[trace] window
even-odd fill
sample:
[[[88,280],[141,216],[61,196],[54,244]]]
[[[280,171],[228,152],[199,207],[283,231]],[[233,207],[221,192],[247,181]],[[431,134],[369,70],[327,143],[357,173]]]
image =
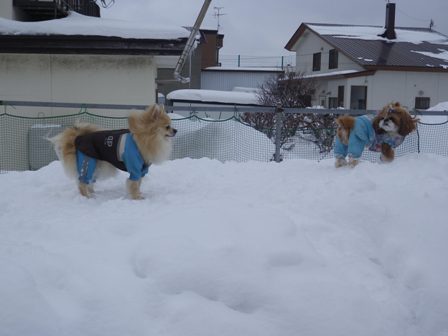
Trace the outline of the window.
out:
[[[313,54],[313,71],[320,71],[321,67],[321,54],[320,52],[318,53]]]
[[[430,97],[416,97],[415,100],[415,109],[428,109],[430,106]]]
[[[338,68],[338,51],[335,49],[331,49],[329,52],[329,69],[334,69]]]
[[[337,108],[338,106],[338,98],[336,97],[329,97],[329,102],[328,107],[331,109]]]
[[[344,86],[338,86],[338,95],[337,100],[338,98],[337,107],[344,107],[344,90],[345,90]]]

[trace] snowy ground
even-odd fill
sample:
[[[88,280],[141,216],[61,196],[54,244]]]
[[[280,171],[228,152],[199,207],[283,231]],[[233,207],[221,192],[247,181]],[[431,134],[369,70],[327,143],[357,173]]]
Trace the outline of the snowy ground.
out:
[[[64,176],[58,161],[38,171],[0,174],[0,335],[67,336],[145,336],[149,335],[186,336],[295,336],[299,335],[314,336],[448,336],[448,270],[446,266],[448,230],[447,210],[448,188],[448,158],[428,155],[407,155],[388,165],[364,162],[354,169],[333,169],[333,160],[313,161],[292,160],[279,163],[227,163],[206,159],[182,159],[151,167],[149,176],[142,187],[147,199],[134,202],[124,197],[124,173],[112,180],[98,183],[96,199],[84,199],[78,195],[73,183]]]

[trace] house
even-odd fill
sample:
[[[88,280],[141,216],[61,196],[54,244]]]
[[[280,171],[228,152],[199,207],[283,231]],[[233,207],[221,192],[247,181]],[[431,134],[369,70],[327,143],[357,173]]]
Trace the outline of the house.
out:
[[[0,12],[3,17],[19,21],[36,21],[47,20],[66,17],[71,10],[84,15],[96,17],[100,17],[100,9],[95,1],[87,0],[15,0],[11,1],[7,0],[0,3]]]
[[[202,69],[201,75],[201,89],[231,91],[236,87],[259,88],[270,78],[278,76],[285,72],[280,68],[264,67],[230,67],[213,66]]]
[[[189,32],[181,27],[154,27],[150,24],[145,24],[86,16],[70,11],[67,17],[45,21],[23,22],[0,18],[0,74],[0,101],[33,101],[83,103],[147,105],[156,102],[156,79],[158,66],[167,62],[175,62],[184,49]]]
[[[386,9],[386,23],[385,28],[378,26],[368,26],[312,23],[302,23],[287,43],[285,48],[296,53],[296,71],[306,77],[316,79],[317,87],[312,103],[330,108],[342,107],[353,109],[377,109],[391,101],[398,101],[403,105],[411,109],[425,109],[438,103],[448,100],[448,37],[429,28],[407,28],[395,27],[395,4],[388,3]]]
[[[148,23],[113,20],[92,16],[83,15],[73,11],[64,12],[64,8],[53,8],[58,18],[49,20],[39,21],[45,11],[41,8],[34,10],[28,9],[26,18],[34,21],[21,21],[13,20],[23,8],[23,4],[35,5],[67,3],[70,1],[16,0],[1,1],[0,11],[0,102],[74,103],[75,104],[111,104],[144,106],[155,103],[157,99],[157,73],[162,64],[170,64],[172,68],[183,51],[190,33],[187,29],[180,27],[155,27]],[[16,170],[33,169],[37,167],[32,161],[32,153],[36,151],[33,143],[27,144],[27,139],[42,139],[49,134],[48,128],[41,128],[37,118],[34,126],[24,122],[15,128],[5,123],[0,123],[0,132],[4,140],[0,144],[0,170]],[[36,107],[10,106],[6,103],[1,112],[28,117],[47,117],[78,113],[81,109],[44,106]],[[126,115],[130,110],[118,110],[100,109],[88,111],[105,116]],[[33,137],[34,133],[39,133],[39,137]]]

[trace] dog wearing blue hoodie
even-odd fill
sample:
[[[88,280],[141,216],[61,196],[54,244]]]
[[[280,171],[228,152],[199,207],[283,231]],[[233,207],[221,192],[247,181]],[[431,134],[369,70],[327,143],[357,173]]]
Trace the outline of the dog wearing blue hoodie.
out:
[[[398,147],[404,140],[406,136],[416,129],[418,119],[412,117],[407,110],[402,107],[397,101],[384,107],[376,116],[370,115],[364,115],[357,117],[346,115],[338,117],[336,121],[338,127],[334,150],[335,160],[335,167],[339,168],[347,165],[353,167],[357,165],[364,150],[367,146],[372,151],[381,152],[380,159],[383,162],[390,162],[394,160],[395,153],[394,148]]]
[[[149,165],[160,163],[169,158],[172,148],[171,138],[176,134],[177,130],[171,127],[171,119],[160,105],[151,105],[146,111],[139,113],[132,113],[128,118],[128,129],[110,130],[101,130],[94,124],[80,123],[68,128],[49,140],[53,142],[57,154],[67,175],[77,180],[79,192],[83,196],[89,198],[93,196],[94,191],[93,184],[98,179],[103,179],[115,175],[117,169],[128,172],[129,177],[126,183],[128,193],[132,199],[143,199],[140,188],[143,177],[148,173]]]

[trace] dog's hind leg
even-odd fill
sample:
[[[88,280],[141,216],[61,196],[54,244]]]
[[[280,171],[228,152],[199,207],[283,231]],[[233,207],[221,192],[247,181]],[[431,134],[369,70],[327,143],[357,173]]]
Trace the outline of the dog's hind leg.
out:
[[[134,180],[128,179],[126,183],[127,187],[127,190],[133,200],[140,200],[145,198],[141,195],[140,187],[142,179],[136,180]]]

